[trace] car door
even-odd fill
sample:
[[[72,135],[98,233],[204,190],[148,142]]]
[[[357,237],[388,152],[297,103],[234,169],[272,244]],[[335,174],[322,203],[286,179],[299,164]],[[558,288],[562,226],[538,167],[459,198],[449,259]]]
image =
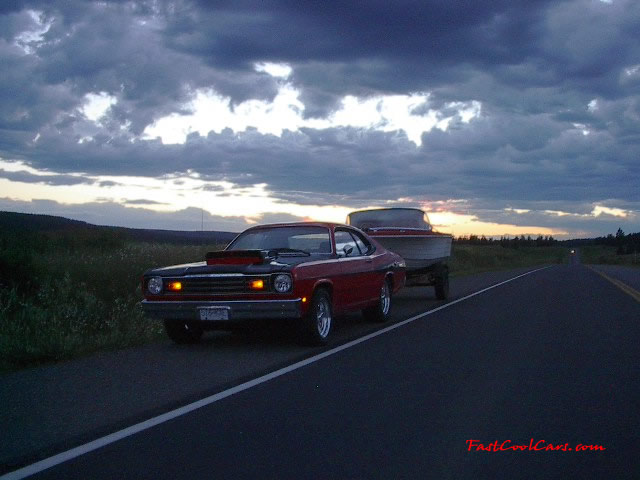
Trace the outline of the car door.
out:
[[[346,308],[357,308],[371,300],[371,293],[374,288],[373,267],[370,256],[366,255],[367,251],[363,251],[364,241],[356,236],[355,232],[345,228],[336,228],[335,233],[336,252],[339,258],[340,268],[340,275],[335,290],[339,302]]]
[[[353,236],[362,254],[364,261],[367,267],[364,273],[364,277],[361,281],[364,288],[362,292],[365,302],[375,300],[379,297],[383,279],[384,279],[385,272],[379,269],[380,265],[376,260],[379,256],[376,257],[375,248],[366,236],[355,230],[350,230],[351,235]]]

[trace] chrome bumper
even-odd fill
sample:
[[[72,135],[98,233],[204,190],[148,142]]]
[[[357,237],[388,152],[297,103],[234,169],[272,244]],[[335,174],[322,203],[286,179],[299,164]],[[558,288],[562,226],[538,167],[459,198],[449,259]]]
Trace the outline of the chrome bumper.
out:
[[[141,304],[145,315],[153,318],[164,319],[200,320],[199,309],[210,307],[222,307],[228,309],[228,321],[262,319],[284,319],[301,317],[301,298],[292,300],[253,300],[231,301],[155,301],[143,300]]]

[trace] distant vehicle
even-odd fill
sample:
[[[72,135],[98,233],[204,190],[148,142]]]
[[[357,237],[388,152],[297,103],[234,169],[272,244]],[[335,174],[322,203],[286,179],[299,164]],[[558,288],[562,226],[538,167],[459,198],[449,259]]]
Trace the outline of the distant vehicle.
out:
[[[143,311],[150,317],[163,320],[167,335],[177,343],[196,343],[207,329],[230,329],[240,324],[250,325],[252,321],[262,319],[297,319],[307,341],[319,345],[327,343],[333,324],[334,315],[353,310],[362,310],[365,316],[374,321],[383,322],[388,319],[391,307],[392,294],[405,285],[405,263],[401,257],[387,250],[358,229],[344,225],[325,223],[289,223],[253,227],[238,235],[224,250],[207,253],[205,262],[152,269],[143,274],[142,285],[145,298],[142,302]]]
[[[387,249],[400,255],[406,261],[407,275],[407,286],[434,286],[437,299],[442,300],[447,299],[449,294],[449,269],[446,262],[451,255],[452,235],[434,232],[431,225],[427,214],[422,210],[415,208],[387,208],[356,211],[348,214],[346,223],[359,228],[363,230]]]
[[[571,254],[575,254],[575,250],[573,249],[571,249],[570,252]]]

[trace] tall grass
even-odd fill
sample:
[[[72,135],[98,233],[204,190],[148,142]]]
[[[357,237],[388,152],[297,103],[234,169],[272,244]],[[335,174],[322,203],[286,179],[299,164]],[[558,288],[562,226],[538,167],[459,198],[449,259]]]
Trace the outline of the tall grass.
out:
[[[487,271],[500,270],[546,264],[566,263],[568,255],[568,249],[563,247],[535,247],[505,248],[499,245],[467,245],[453,244],[452,257],[449,263],[450,271],[452,276],[460,276]]]
[[[597,245],[588,245],[580,247],[579,252],[582,262],[589,264],[606,264],[630,266],[640,268],[640,253],[618,254],[617,252],[617,248],[613,246]]]
[[[57,361],[93,351],[118,348],[148,342],[158,337],[162,332],[160,323],[144,318],[139,303],[141,298],[140,279],[143,272],[152,267],[203,260],[206,252],[221,246],[188,246],[123,242],[106,248],[84,245],[67,244],[34,249],[26,255],[19,244],[0,250],[0,260],[13,271],[3,270],[3,283],[0,287],[0,370],[8,370],[43,362]]]

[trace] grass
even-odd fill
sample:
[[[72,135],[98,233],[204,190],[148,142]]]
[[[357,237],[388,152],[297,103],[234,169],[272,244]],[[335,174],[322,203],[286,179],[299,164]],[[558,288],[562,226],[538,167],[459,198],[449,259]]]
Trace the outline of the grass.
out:
[[[155,266],[184,263],[204,259],[205,252],[221,246],[181,246],[165,244],[123,243],[105,249],[85,245],[59,245],[26,255],[18,243],[0,251],[0,261],[12,268],[13,277],[20,278],[21,282],[10,284],[5,277],[0,292],[0,371],[13,370],[27,366],[73,358],[90,352],[121,348],[153,341],[162,335],[161,324],[144,318],[139,303],[141,297],[140,278],[143,272]]]
[[[505,248],[499,245],[467,245],[453,244],[452,257],[449,263],[451,275],[455,277],[488,271],[493,271],[548,264],[566,263],[570,251],[564,247],[547,246],[543,247],[535,247]]]
[[[633,253],[621,255],[616,254],[617,248],[613,246],[597,245],[590,245],[578,248],[582,263],[589,264],[605,264],[629,266],[640,268],[640,253]]]
[[[142,297],[140,278],[142,273],[152,267],[197,261],[204,258],[205,253],[222,246],[188,246],[132,242],[117,236],[107,236],[103,233],[58,233],[53,234],[27,233],[22,236],[0,237],[0,371],[9,371],[40,364],[75,358],[96,351],[111,350],[155,341],[163,336],[161,323],[144,318],[139,303]],[[568,252],[565,247],[522,247],[517,250],[496,245],[482,246],[454,245],[451,267],[452,275],[457,276],[486,271],[565,262]]]

